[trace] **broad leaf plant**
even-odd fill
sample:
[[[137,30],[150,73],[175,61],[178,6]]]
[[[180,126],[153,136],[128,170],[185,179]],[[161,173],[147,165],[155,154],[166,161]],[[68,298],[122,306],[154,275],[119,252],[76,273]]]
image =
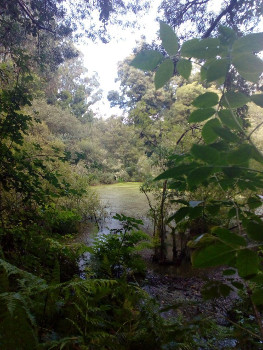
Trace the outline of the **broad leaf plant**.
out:
[[[235,76],[239,76],[249,83],[258,84],[263,68],[263,62],[257,53],[263,50],[263,33],[254,33],[239,37],[229,27],[220,27],[217,37],[202,39],[195,38],[185,42],[180,47],[176,33],[166,24],[160,21],[160,36],[166,56],[155,50],[140,51],[130,64],[136,68],[146,71],[155,71],[155,89],[163,88],[176,73],[187,79],[196,66],[200,66],[200,78],[203,83],[216,85],[220,92],[206,92],[195,99],[192,103],[196,108],[189,116],[188,123],[201,125],[202,139],[199,143],[193,144],[188,154],[177,154],[176,149],[172,161],[173,166],[158,176],[156,180],[170,180],[174,189],[178,187],[194,194],[198,187],[211,185],[218,188],[222,194],[221,198],[202,201],[198,198],[194,207],[187,203],[171,216],[169,221],[181,222],[197,215],[204,217],[208,214],[224,214],[228,220],[221,226],[212,227],[189,243],[192,250],[192,263],[194,267],[228,266],[224,273],[230,279],[228,284],[217,284],[218,288],[210,288],[213,297],[226,295],[237,288],[248,294],[258,325],[261,339],[263,339],[263,328],[259,310],[263,303],[262,249],[263,245],[263,222],[257,210],[262,204],[260,197],[263,187],[263,156],[252,141],[252,133],[259,128],[263,122],[249,133],[238,111],[250,101],[263,108],[263,94],[257,92],[248,95],[233,88],[234,84],[229,84],[229,79],[234,79],[230,72],[235,71]],[[239,201],[240,195],[249,193],[243,201]],[[238,275],[242,283],[231,277]]]

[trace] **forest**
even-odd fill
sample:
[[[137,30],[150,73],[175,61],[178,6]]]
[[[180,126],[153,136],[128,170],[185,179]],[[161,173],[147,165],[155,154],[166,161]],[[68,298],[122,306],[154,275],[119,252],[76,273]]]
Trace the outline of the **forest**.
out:
[[[110,108],[105,120],[93,108],[103,95],[98,76],[85,67],[83,54],[77,49],[77,43],[86,37],[96,43],[109,43],[112,38],[108,29],[113,23],[121,28],[140,28],[140,16],[150,10],[151,1],[94,0],[0,0],[0,327],[0,350],[62,349],[67,350],[88,350],[263,349],[263,145],[262,141],[263,115],[263,6],[260,0],[223,0],[216,14],[213,0],[163,0],[158,3],[158,39],[148,42],[143,39],[118,66],[117,82],[120,88],[109,91],[107,97],[111,107],[118,107],[122,112],[121,116],[113,114]],[[124,186],[128,183],[136,184],[147,205],[147,214],[143,219],[140,204],[134,216],[122,210],[109,219],[118,224],[106,233],[98,234],[106,216],[110,216],[97,191],[113,184]],[[192,276],[169,275],[169,271],[179,271],[188,266]],[[150,223],[147,230],[144,219]],[[83,231],[89,238],[83,240]],[[96,232],[91,233],[90,224]]]

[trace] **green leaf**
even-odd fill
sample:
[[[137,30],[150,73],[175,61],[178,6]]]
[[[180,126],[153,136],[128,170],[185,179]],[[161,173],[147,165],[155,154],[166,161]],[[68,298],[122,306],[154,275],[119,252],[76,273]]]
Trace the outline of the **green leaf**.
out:
[[[240,126],[239,125],[233,116],[231,110],[227,109],[223,109],[218,112],[219,117],[222,123],[226,126],[231,129],[240,130]],[[236,118],[238,119],[237,115]]]
[[[229,108],[235,108],[242,107],[251,100],[250,99],[250,98],[244,94],[239,92],[234,92],[230,91],[226,93],[225,94],[222,100],[222,102],[223,106]]]
[[[209,205],[204,208],[208,211],[209,214],[214,215],[218,214],[218,213],[220,210],[220,205]]]
[[[231,178],[235,178],[239,177],[241,173],[241,169],[239,167],[235,166],[230,167],[230,166],[228,167],[222,167],[223,172],[229,177]]]
[[[225,78],[229,68],[229,59],[218,59],[209,65],[206,76],[207,81],[210,82],[217,80],[221,78]]]
[[[206,108],[202,109],[198,109],[192,112],[189,117],[189,120],[188,120],[190,123],[201,122],[208,119],[209,118],[213,115],[215,114],[215,110],[212,108]]]
[[[187,181],[190,187],[192,187],[201,183],[207,179],[213,171],[213,167],[209,167],[203,166],[204,167],[199,167],[195,169],[188,174]]]
[[[192,258],[193,266],[201,268],[206,267],[210,267],[224,265],[228,265],[229,262],[232,261],[235,253],[235,250],[228,245],[225,244],[221,242],[216,242],[212,244],[214,245],[207,246],[193,253]]]
[[[175,220],[176,223],[178,223],[183,220],[183,219],[189,215],[189,210],[192,208],[187,207],[183,207],[181,208],[173,215],[168,219],[168,223],[174,220]]]
[[[161,53],[157,51],[153,50],[145,50],[140,52],[139,52],[130,64],[132,66],[139,69],[146,71],[153,71],[157,66],[163,59],[163,57]]]
[[[243,290],[244,286],[242,283],[235,281],[231,281],[231,284],[236,288],[240,290]]]
[[[262,202],[258,196],[252,196],[248,198],[247,203],[250,209],[255,209],[262,206]]]
[[[190,209],[189,213],[189,217],[191,220],[196,218],[204,216],[203,215],[203,207],[199,206],[201,207],[198,206],[197,207],[191,208]]]
[[[176,55],[178,50],[178,39],[172,28],[168,25],[162,21],[160,21],[160,37],[162,41],[162,45],[165,49],[167,53],[171,56]]]
[[[231,164],[236,165],[245,163],[245,164],[252,158],[252,154],[253,148],[251,145],[247,144],[243,144],[239,146],[239,148],[233,151],[229,152],[227,159],[228,163]]]
[[[234,142],[234,143],[239,141],[239,140],[238,136],[232,133],[229,129],[221,127],[215,127],[213,128],[215,132],[215,133],[223,139],[229,142]]]
[[[216,235],[220,240],[227,244],[234,247],[244,246],[248,245],[246,243],[246,240],[242,237],[231,231],[221,227],[217,227],[212,229],[212,233]]]
[[[206,300],[215,298],[226,297],[229,295],[232,290],[232,288],[224,283],[223,283],[219,281],[210,281],[203,287],[201,291],[202,297]]]
[[[235,67],[240,75],[244,78],[255,83],[257,83],[261,74],[263,70],[263,63],[261,59],[253,54],[249,53],[245,53],[240,55],[234,56],[232,62]]]
[[[249,34],[236,40],[233,46],[233,51],[234,53],[243,52],[259,52],[263,50],[263,34],[262,32],[260,33],[255,33]]]
[[[263,94],[256,94],[254,95],[253,95],[250,97],[253,102],[259,106],[263,108]]]
[[[181,55],[184,57],[193,57],[203,59],[211,58],[215,57],[220,53],[220,49],[219,47],[220,43],[219,39],[215,38],[208,38],[206,39],[198,40],[200,39],[193,39],[185,42],[182,46],[181,51]]]
[[[223,45],[227,45],[228,46],[232,44],[236,39],[236,34],[234,30],[228,27],[224,26],[219,26],[218,32],[220,33],[219,39],[221,44]]]
[[[262,289],[258,289],[254,291],[252,295],[252,299],[255,305],[262,305],[263,303],[263,291]]]
[[[256,274],[258,270],[258,256],[256,252],[249,249],[243,249],[238,252],[236,265],[238,270],[239,275],[242,277],[246,277],[251,276]]]
[[[174,69],[174,65],[172,60],[170,59],[166,59],[159,67],[156,72],[155,75],[154,80],[155,84],[155,88],[158,89],[164,86],[170,79],[173,75]]]
[[[192,164],[181,164],[175,167],[169,169],[161,174],[155,178],[155,181],[160,180],[172,178],[177,179],[175,178],[181,177],[181,176],[186,174],[190,171],[196,167],[196,164],[190,163]]]
[[[236,270],[232,269],[227,269],[223,271],[223,275],[226,276],[228,276],[236,274]]]
[[[215,118],[214,118],[210,120],[203,126],[202,131],[202,136],[205,142],[209,144],[210,143],[214,142],[218,137],[214,130],[215,127],[220,127],[220,122]]]
[[[212,107],[218,104],[219,99],[217,94],[212,92],[207,92],[203,94],[198,96],[192,103],[195,107],[202,108],[207,108]]]
[[[210,164],[213,164],[217,162],[219,158],[219,152],[215,149],[207,145],[202,145],[194,144],[191,149],[191,153],[195,158],[200,159]]]
[[[256,241],[263,242],[263,223],[257,223],[252,221],[248,223],[246,230],[248,235],[251,239]]]
[[[180,59],[177,63],[176,65],[176,69],[177,71],[183,78],[188,79],[191,73],[192,67],[192,62],[188,60],[184,59]]]

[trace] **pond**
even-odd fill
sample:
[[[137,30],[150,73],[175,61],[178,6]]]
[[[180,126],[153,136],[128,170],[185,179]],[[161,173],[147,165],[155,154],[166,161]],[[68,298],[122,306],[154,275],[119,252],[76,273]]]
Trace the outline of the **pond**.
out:
[[[94,187],[99,196],[102,205],[104,209],[105,214],[104,218],[98,221],[98,226],[94,223],[89,224],[85,229],[80,239],[85,243],[89,243],[96,234],[102,234],[109,233],[111,229],[120,228],[119,221],[112,218],[116,213],[121,214],[138,219],[142,220],[144,224],[142,228],[145,231],[150,234],[152,233],[152,222],[147,216],[149,209],[148,202],[145,195],[139,191],[141,183],[137,182],[129,182],[125,183],[121,183],[106,185],[99,185]]]

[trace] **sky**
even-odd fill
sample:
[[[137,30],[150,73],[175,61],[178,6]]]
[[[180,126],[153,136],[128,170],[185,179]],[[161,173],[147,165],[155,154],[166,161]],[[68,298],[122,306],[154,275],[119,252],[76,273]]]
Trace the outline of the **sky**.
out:
[[[109,43],[105,44],[101,42],[92,42],[92,40],[86,40],[86,42],[78,45],[78,49],[82,52],[84,59],[84,65],[88,70],[88,74],[92,75],[93,72],[97,72],[100,84],[100,87],[103,91],[103,96],[101,100],[92,106],[93,111],[95,112],[97,117],[109,118],[112,115],[121,115],[122,111],[118,108],[110,108],[110,104],[107,99],[107,95],[110,90],[118,90],[119,85],[114,81],[117,77],[118,62],[121,61],[131,54],[133,49],[142,41],[142,36],[144,36],[146,42],[150,43],[154,40],[158,39],[159,24],[156,20],[157,16],[162,15],[157,11],[162,0],[152,0],[150,10],[138,17],[131,18],[132,14],[129,14],[129,19],[139,21],[140,25],[140,29],[136,28],[121,28],[117,25],[109,25],[108,30],[110,35],[112,38]],[[209,3],[209,10],[214,10],[215,13],[219,13],[223,0],[214,0]],[[263,20],[259,26],[262,31],[263,25]]]
[[[106,118],[112,115],[121,115],[122,111],[118,108],[111,108],[107,98],[108,91],[113,90],[118,90],[119,85],[115,81],[117,74],[118,63],[124,59],[132,53],[132,49],[138,45],[135,44],[142,41],[141,37],[145,36],[146,42],[150,43],[155,38],[157,38],[157,32],[159,28],[159,24],[156,20],[159,5],[162,0],[155,0],[151,2],[151,7],[148,12],[139,18],[134,18],[140,21],[140,29],[126,28],[128,29],[121,28],[116,25],[109,28],[108,29],[113,37],[117,37],[106,44],[99,42],[94,43],[90,40],[88,40],[84,43],[77,45],[78,48],[82,53],[84,57],[84,64],[91,76],[93,72],[97,72],[99,77],[100,87],[103,91],[103,98],[93,106],[93,111],[100,117]]]

